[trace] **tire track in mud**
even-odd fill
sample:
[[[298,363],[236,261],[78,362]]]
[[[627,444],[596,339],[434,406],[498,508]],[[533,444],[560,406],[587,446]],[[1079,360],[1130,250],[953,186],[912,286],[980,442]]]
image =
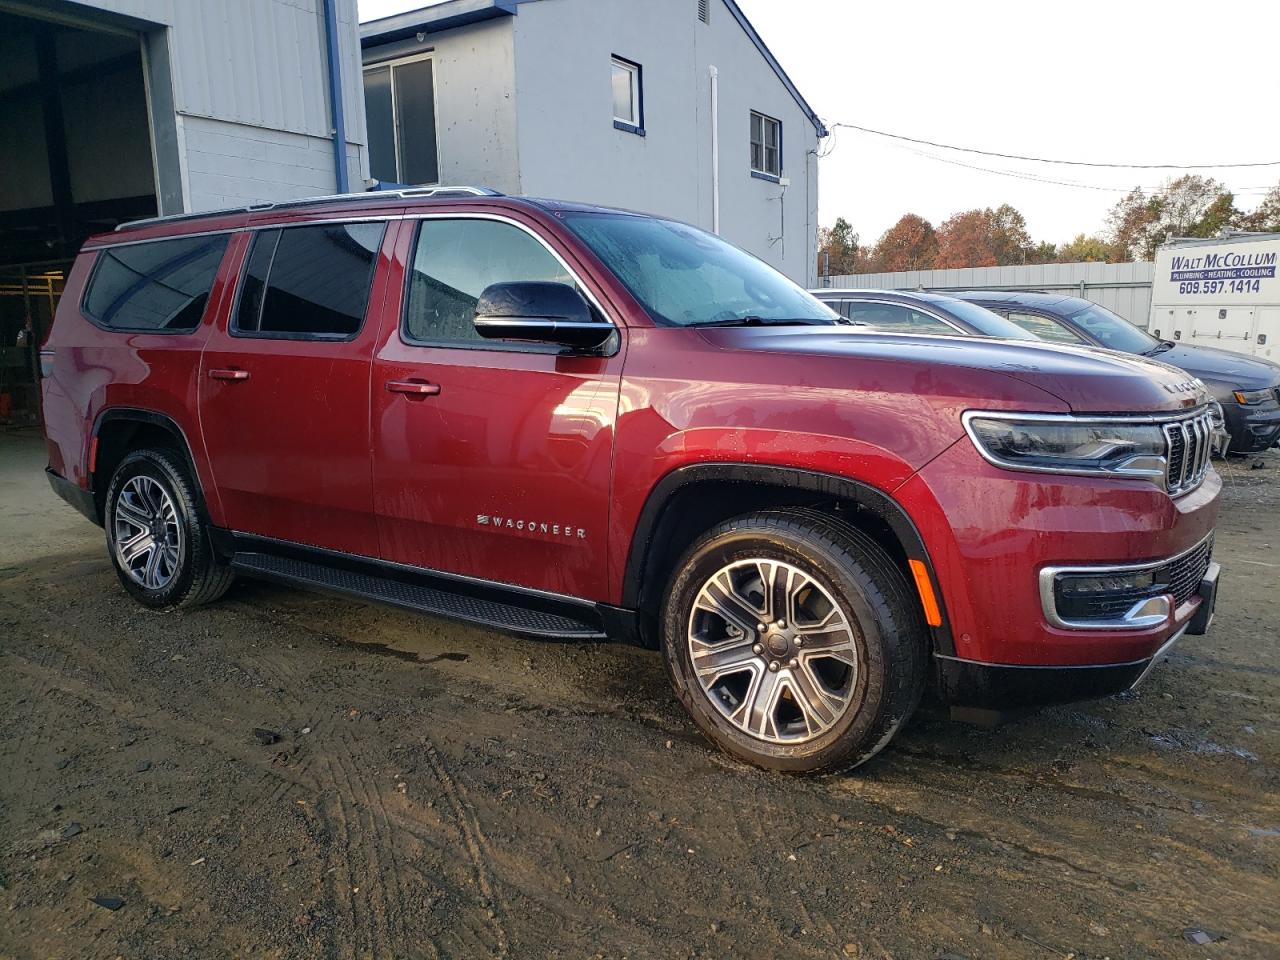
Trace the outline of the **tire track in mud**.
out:
[[[510,941],[504,918],[506,906],[499,898],[491,867],[488,843],[473,807],[467,799],[464,789],[449,772],[434,742],[423,738],[424,753],[435,777],[443,792],[459,830],[478,888],[488,905],[490,926],[495,944],[491,951],[492,956],[508,956]]]

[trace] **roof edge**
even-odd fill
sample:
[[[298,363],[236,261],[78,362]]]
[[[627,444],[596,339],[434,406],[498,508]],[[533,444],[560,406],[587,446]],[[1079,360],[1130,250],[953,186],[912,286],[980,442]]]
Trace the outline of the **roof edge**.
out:
[[[829,135],[829,131],[825,124],[805,99],[745,14],[734,0],[723,0],[725,5],[774,71],[783,84],[814,125],[817,135],[821,138]]]
[[[415,36],[420,33],[428,34],[500,17],[516,15],[520,0],[446,0],[441,3],[366,22],[359,24],[361,47],[378,46]]]

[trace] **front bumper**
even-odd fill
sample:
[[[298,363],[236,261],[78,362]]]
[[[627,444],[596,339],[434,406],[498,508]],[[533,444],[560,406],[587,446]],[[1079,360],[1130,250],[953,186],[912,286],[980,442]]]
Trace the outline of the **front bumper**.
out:
[[[1273,404],[1265,405],[1260,408],[1244,406],[1232,402],[1223,404],[1227,431],[1231,434],[1230,452],[1245,453],[1268,449],[1280,442],[1280,405]]]
[[[1131,689],[1143,682],[1186,635],[1204,635],[1213,620],[1220,570],[1218,563],[1212,563],[1197,592],[1195,613],[1166,640],[1152,656],[1122,663],[1067,666],[1033,666],[987,663],[940,655],[935,657],[936,678],[942,699],[952,706],[994,711],[1011,711],[1105,697]]]

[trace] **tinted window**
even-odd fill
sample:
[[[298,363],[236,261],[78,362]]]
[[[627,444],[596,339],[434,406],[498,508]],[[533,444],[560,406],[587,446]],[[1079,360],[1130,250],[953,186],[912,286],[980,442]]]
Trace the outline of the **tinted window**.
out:
[[[565,213],[562,221],[589,246],[658,323],[680,325],[739,320],[752,316],[764,321],[796,321],[827,325],[839,323],[836,313],[768,265],[718,237],[678,222],[625,214]]]
[[[400,183],[397,159],[394,110],[390,67],[384,67],[364,71],[364,87],[370,170],[374,178],[387,183]]]
[[[989,309],[966,301],[949,298],[940,304],[948,313],[971,326],[975,335],[1007,339],[1034,340],[1036,336]]]
[[[1077,344],[1085,343],[1084,339],[1051,318],[1042,315],[1018,312],[1009,312],[1008,319],[1022,329],[1043,340],[1062,343]]]
[[[482,291],[490,285],[498,282],[541,281],[574,284],[573,279],[555,257],[538,240],[520,228],[498,221],[475,219],[421,221],[409,283],[404,331],[409,339],[438,343],[492,343],[481,338],[474,327],[475,308]]]
[[[849,318],[858,324],[869,326],[877,330],[901,333],[945,335],[962,335],[952,327],[933,317],[899,304],[850,301],[849,306]]]
[[[149,242],[105,249],[100,252],[83,304],[86,313],[101,324],[122,329],[137,330],[192,331],[199,325],[217,271],[228,241],[228,235]]]
[[[236,331],[271,336],[294,336],[324,338],[346,338],[359,331],[365,315],[384,226],[380,223],[331,224],[261,231],[255,234],[244,277],[236,324]]]

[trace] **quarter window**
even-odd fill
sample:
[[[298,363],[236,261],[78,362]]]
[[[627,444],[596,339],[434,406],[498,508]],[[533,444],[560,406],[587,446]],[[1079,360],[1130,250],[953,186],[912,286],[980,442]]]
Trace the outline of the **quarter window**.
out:
[[[347,339],[359,331],[367,310],[377,255],[385,229],[383,223],[352,223],[296,227],[260,231],[255,234],[242,285],[234,332],[242,335],[299,339]]]
[[[633,132],[643,132],[642,69],[640,65],[616,56],[612,60],[612,85],[613,113],[615,126]]]
[[[369,67],[364,72],[366,119],[369,140],[370,170],[373,177],[383,182],[416,185],[439,183],[439,166],[434,87],[434,60],[429,56]]]
[[[200,324],[219,265],[228,243],[228,235],[222,235],[148,242],[107,248],[100,252],[83,303],[84,312],[101,325],[122,330],[176,332],[190,332]]]
[[[542,243],[522,229],[500,221],[479,219],[425,220],[420,223],[409,284],[404,325],[405,339],[424,343],[497,347],[480,337],[474,326],[475,309],[481,293],[491,284],[502,282],[541,281],[574,284],[572,276]]]
[[[751,172],[770,177],[780,177],[782,168],[781,141],[782,122],[754,111],[750,115],[750,131],[751,135],[750,150]]]

